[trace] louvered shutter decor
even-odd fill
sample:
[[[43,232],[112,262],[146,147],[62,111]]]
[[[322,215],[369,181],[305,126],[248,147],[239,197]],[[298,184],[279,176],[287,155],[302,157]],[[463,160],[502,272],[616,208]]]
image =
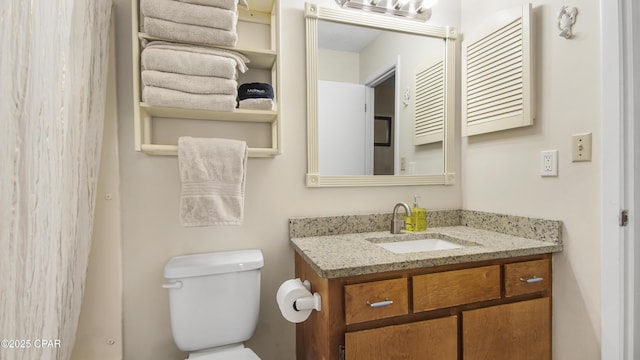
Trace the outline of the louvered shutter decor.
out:
[[[440,61],[417,72],[415,80],[415,92],[414,141],[414,145],[419,145],[442,141],[445,115],[445,72],[444,63],[441,59]]]
[[[525,5],[514,17],[499,27],[485,32],[480,35],[469,36],[474,39],[463,45],[463,98],[463,135],[467,136],[529,125],[533,124],[531,66],[530,55],[531,51],[530,30],[530,5]]]

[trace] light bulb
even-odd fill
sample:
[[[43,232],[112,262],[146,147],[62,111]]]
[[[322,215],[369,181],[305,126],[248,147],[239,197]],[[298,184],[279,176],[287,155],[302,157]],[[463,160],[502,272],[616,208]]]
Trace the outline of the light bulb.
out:
[[[438,0],[423,0],[421,6],[423,9],[427,9],[432,8],[436,3],[437,5]]]
[[[397,10],[398,10],[404,7],[408,1],[409,0],[396,0],[394,4],[394,8]]]

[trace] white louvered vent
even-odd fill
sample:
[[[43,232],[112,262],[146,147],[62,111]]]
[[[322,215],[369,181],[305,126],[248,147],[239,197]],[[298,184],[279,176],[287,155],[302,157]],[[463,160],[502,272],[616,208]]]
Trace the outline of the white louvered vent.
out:
[[[415,103],[414,126],[414,145],[427,144],[443,140],[443,133],[445,113],[445,73],[444,62],[441,60],[417,72],[415,79]]]
[[[468,39],[463,45],[463,86],[462,90],[463,116],[463,136],[475,135],[518,127],[532,125],[534,120],[531,57],[531,23],[530,19],[531,5],[527,4],[520,8],[501,12],[475,32],[469,34]]]

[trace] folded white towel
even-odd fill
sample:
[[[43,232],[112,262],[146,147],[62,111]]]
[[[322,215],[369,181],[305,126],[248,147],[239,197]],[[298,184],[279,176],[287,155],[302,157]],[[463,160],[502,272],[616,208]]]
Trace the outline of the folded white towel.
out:
[[[174,90],[150,86],[145,86],[142,92],[142,101],[152,105],[193,109],[200,109],[216,111],[233,111],[237,105],[236,96],[232,95],[214,94],[195,94]]]
[[[180,1],[193,4],[197,4],[207,6],[211,6],[231,10],[236,10],[238,5],[245,7],[248,11],[249,7],[246,0],[239,0],[241,1],[235,0],[178,0]]]
[[[177,73],[186,75],[209,76],[231,79],[237,79],[237,64],[233,59],[179,51],[175,51],[152,48],[142,50],[141,57],[142,70],[153,70]]]
[[[188,75],[152,70],[143,70],[141,74],[142,83],[146,86],[151,86],[158,87],[196,94],[223,94],[237,96],[237,81],[230,79],[217,77]]]
[[[181,45],[151,45],[143,49],[141,56],[141,60],[142,70],[154,70],[188,75],[207,76],[211,76],[236,80],[238,69],[242,72],[246,71],[247,67],[243,60],[244,56],[234,52],[220,49],[209,48]]]
[[[178,152],[179,170],[182,188],[180,206],[180,218],[183,226],[234,225],[239,225],[243,222],[244,208],[244,195],[248,149],[244,141],[225,139],[209,139],[186,137],[180,137],[178,143]]]
[[[149,35],[162,38],[186,42],[207,44],[209,45],[228,46],[232,47],[236,45],[238,36],[236,31],[223,30],[209,27],[185,24],[149,17],[144,17],[144,31]]]
[[[274,100],[267,98],[248,98],[250,99],[239,100],[239,108],[242,109],[267,110],[273,110],[274,106]]]
[[[167,20],[176,23],[195,25],[231,31],[236,31],[238,15],[237,10],[229,10],[216,7],[205,6],[170,0],[142,0],[140,7],[143,15],[153,18]]]
[[[194,45],[177,43],[162,41],[152,41],[144,45],[145,49],[147,48],[162,49],[169,50],[208,55],[230,58],[234,60],[239,71],[243,73],[248,70],[246,63],[251,62],[247,57],[240,53],[235,51],[225,49]]]

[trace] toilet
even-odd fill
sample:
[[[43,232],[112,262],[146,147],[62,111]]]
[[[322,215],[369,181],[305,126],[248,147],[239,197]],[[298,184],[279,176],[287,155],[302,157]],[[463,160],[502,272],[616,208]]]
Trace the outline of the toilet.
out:
[[[170,316],[173,339],[179,349],[189,353],[188,359],[207,360],[257,360],[261,359],[250,349],[243,346],[243,342],[252,337],[258,321],[260,300],[260,273],[264,262],[261,250],[241,250],[177,256],[170,259],[164,269],[164,276],[167,281],[162,287],[169,289]]]

